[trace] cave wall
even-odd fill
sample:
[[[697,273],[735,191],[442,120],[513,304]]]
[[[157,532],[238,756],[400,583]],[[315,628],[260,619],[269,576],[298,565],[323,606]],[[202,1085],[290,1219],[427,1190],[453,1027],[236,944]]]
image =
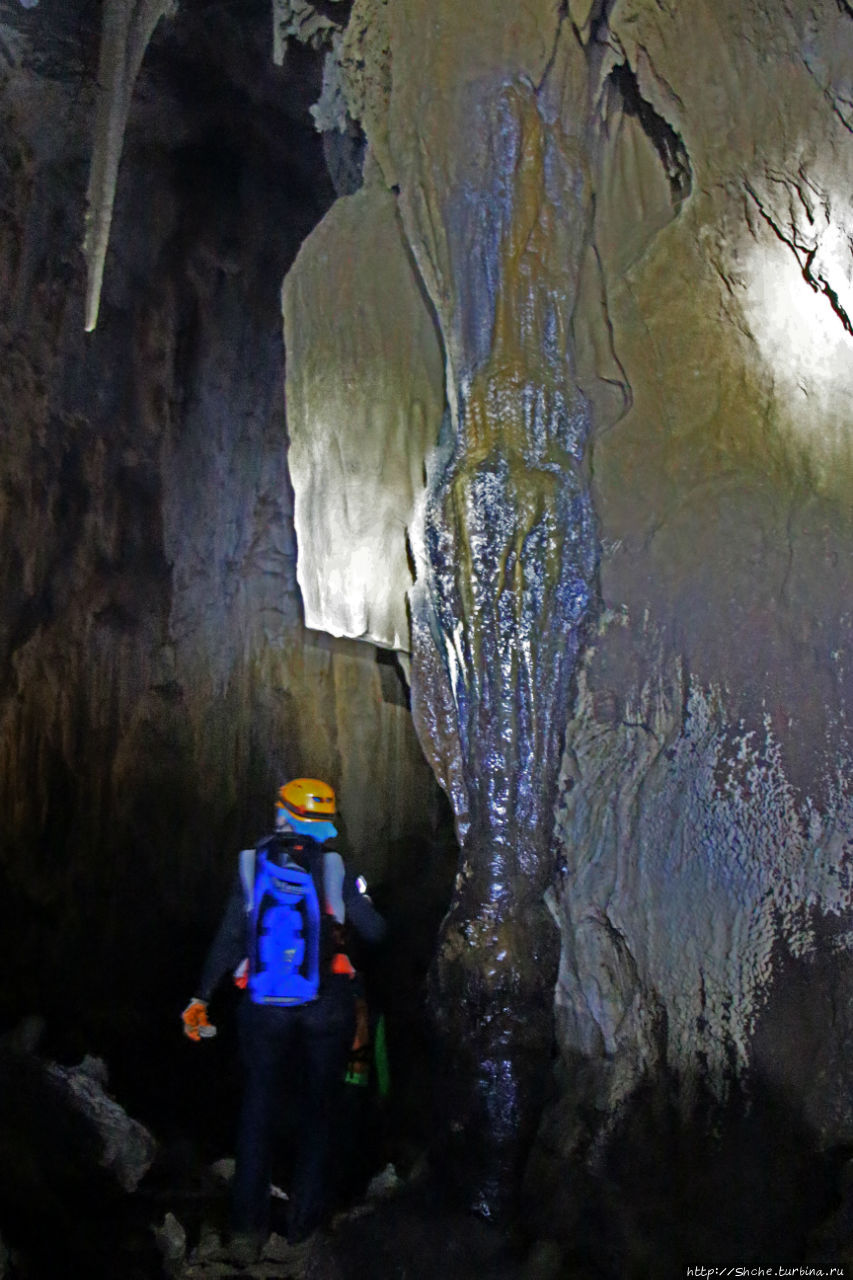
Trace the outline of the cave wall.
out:
[[[563,976],[558,993],[566,1042],[620,1060],[628,1042],[636,1073],[645,1070],[654,1009],[665,1008],[667,1029],[656,1050],[688,1085],[698,1077],[723,1092],[736,1080],[767,1081],[826,1146],[848,1140],[851,1097],[836,1069],[809,1074],[806,1062],[840,1060],[850,1035],[843,994],[849,982],[849,674],[850,518],[850,256],[846,192],[853,155],[846,109],[853,30],[845,5],[786,6],[770,15],[762,5],[692,5],[671,12],[617,5],[609,16],[609,39],[636,75],[630,83],[611,78],[603,99],[602,187],[594,237],[614,349],[631,392],[627,411],[595,440],[593,493],[602,533],[600,626],[584,664],[567,744],[558,830],[566,851]],[[812,959],[816,1001],[828,981],[841,1003],[830,1034],[804,1023],[798,1000],[787,996],[789,966]]]
[[[299,590],[284,405],[279,286],[299,244],[335,196],[306,110],[322,76],[317,58],[296,50],[285,73],[270,63],[267,4],[246,6],[237,42],[227,13],[184,14],[162,25],[149,50],[130,110],[97,330],[84,333],[85,263],[81,252],[99,47],[99,7],[43,2],[37,8],[5,10],[0,31],[3,196],[0,208],[0,534],[3,611],[0,620],[0,881],[6,974],[1,1017],[39,1011],[62,1021],[116,1023],[167,997],[164,1025],[193,984],[232,876],[235,851],[268,829],[274,789],[288,775],[328,777],[340,795],[343,842],[373,882],[388,879],[392,856],[432,832],[438,793],[412,729],[403,675],[370,647],[307,629]]]
[[[544,1052],[545,1029],[530,1030],[554,989],[568,1119],[547,1138],[563,1157],[599,1151],[652,1080],[683,1110],[772,1096],[771,1121],[823,1152],[849,1142],[853,1115],[847,1072],[851,933],[849,741],[851,317],[850,189],[852,12],[846,3],[556,3],[451,5],[356,0],[345,38],[326,63],[370,143],[364,183],[396,198],[399,224],[424,301],[413,306],[406,343],[431,312],[442,344],[446,411],[409,533],[416,559],[411,604],[414,709],[424,747],[453,803],[464,854],[437,968],[436,1008],[468,1086],[458,1110],[517,1137],[535,1077],[519,1060]],[[336,266],[328,254],[314,274],[318,315],[329,306],[355,249]],[[552,966],[543,892],[560,931],[559,977]],[[389,381],[390,404],[372,413],[385,421],[401,410]],[[827,1016],[805,1018],[803,989]]]

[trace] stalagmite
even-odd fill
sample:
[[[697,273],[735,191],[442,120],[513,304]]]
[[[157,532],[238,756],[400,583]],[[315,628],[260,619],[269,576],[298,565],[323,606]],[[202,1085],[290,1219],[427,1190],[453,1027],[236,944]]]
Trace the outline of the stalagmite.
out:
[[[159,20],[174,10],[174,0],[104,0],[98,79],[98,96],[87,200],[86,228],[83,250],[87,265],[87,283],[85,313],[85,329],[90,333],[97,325],[105,258],[108,247],[119,165],[133,89],[147,47]]]

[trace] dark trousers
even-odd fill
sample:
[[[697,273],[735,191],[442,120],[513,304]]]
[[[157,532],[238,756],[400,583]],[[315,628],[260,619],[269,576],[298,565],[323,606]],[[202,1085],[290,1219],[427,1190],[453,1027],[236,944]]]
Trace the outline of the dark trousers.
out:
[[[332,976],[325,982],[319,998],[311,1004],[287,1008],[256,1005],[246,996],[240,1008],[240,1033],[245,1082],[238,1134],[232,1212],[234,1232],[268,1233],[269,1199],[275,1134],[283,1110],[295,1115],[295,1140],[287,1238],[296,1243],[323,1222],[334,1205],[336,1168],[334,1145],[346,1064],[354,1033],[355,1019],[352,981],[348,977]]]

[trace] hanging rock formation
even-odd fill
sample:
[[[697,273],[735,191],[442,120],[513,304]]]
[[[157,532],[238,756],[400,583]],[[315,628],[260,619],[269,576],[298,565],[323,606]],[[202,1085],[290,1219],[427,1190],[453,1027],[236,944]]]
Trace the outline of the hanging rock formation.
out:
[[[287,387],[288,423],[292,444],[288,461],[296,495],[294,514],[297,544],[312,548],[312,554],[297,558],[297,570],[307,625],[335,635],[366,639],[402,652],[410,649],[405,591],[411,581],[406,540],[417,499],[422,491],[425,459],[436,438],[444,403],[441,354],[432,318],[419,290],[399,227],[393,194],[375,185],[338,201],[305,245],[288,275],[284,294],[286,347],[291,369]]]
[[[86,330],[92,331],[97,323],[104,266],[108,246],[119,167],[133,90],[145,52],[159,20],[173,9],[173,0],[105,0],[102,13],[102,30],[98,76],[99,83],[94,146],[88,194],[87,227],[84,248],[88,272],[86,303]]]

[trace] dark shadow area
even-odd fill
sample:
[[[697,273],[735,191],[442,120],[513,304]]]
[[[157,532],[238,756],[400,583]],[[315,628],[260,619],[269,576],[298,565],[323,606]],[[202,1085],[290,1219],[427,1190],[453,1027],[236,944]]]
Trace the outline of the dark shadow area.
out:
[[[0,1051],[0,1239],[13,1255],[3,1274],[13,1280],[41,1280],[61,1276],[88,1276],[95,1280],[112,1280],[119,1275],[138,1280],[160,1275],[160,1263],[146,1208],[139,1198],[126,1194],[101,1164],[102,1151],[93,1128],[69,1103],[63,1088],[39,1059],[3,1044]]]
[[[682,139],[672,127],[642,95],[636,73],[626,61],[617,65],[609,75],[608,82],[620,96],[625,114],[636,118],[657,152],[669,183],[673,205],[677,208],[691,193],[693,181],[692,168],[688,152]]]
[[[210,1009],[219,1031],[214,1040],[194,1045],[181,1034],[180,1011],[194,986],[215,925],[189,934],[178,920],[157,922],[143,910],[133,918],[123,962],[86,979],[71,965],[59,974],[40,1010],[46,1024],[36,1046],[21,1052],[5,1020],[0,1032],[0,1239],[14,1254],[9,1280],[45,1280],[58,1274],[139,1279],[164,1274],[152,1230],[170,1212],[179,1220],[190,1249],[210,1229],[228,1236],[228,1185],[210,1169],[215,1162],[232,1158],[242,1082],[237,1039],[237,1007],[244,994],[226,983]],[[424,1005],[424,981],[456,868],[457,852],[448,810],[431,840],[407,843],[391,864],[400,870],[375,892],[376,903],[388,920],[390,934],[381,949],[351,953],[365,979],[373,1029],[385,1017],[391,1090],[382,1096],[374,1069],[366,1085],[346,1088],[338,1136],[339,1209],[347,1210],[359,1201],[373,1177],[393,1164],[395,1187],[418,1170],[430,1141],[433,1107],[430,1040]],[[131,1195],[103,1167],[105,1148],[89,1118],[77,1112],[53,1072],[79,1064],[88,1055],[98,1055],[109,1069],[106,1091],[129,1117],[145,1126],[157,1144],[153,1163]],[[278,1145],[273,1182],[286,1189],[290,1178],[290,1138],[297,1124],[298,1081],[275,1117]],[[272,1228],[284,1231],[284,1202],[273,1200]],[[409,1231],[425,1231],[414,1208]]]
[[[624,1103],[618,1122],[603,1133],[602,1116],[591,1109],[576,1109],[568,1077],[561,1071],[557,1101],[547,1113],[528,1174],[526,1200],[528,1223],[535,1233],[558,1239],[566,1257],[586,1275],[605,1280],[674,1280],[687,1274],[687,1266],[746,1268],[814,1265],[818,1254],[830,1264],[840,1265],[839,1239],[820,1247],[820,1234],[842,1206],[843,1172],[852,1152],[843,1148],[821,1149],[812,1130],[768,1081],[755,1074],[742,1086],[732,1081],[728,1100],[721,1102],[697,1085],[693,1106],[685,1116],[675,1080],[645,1084]],[[577,1155],[575,1165],[561,1164],[557,1152],[574,1144]],[[578,1083],[588,1068],[581,1066]]]

